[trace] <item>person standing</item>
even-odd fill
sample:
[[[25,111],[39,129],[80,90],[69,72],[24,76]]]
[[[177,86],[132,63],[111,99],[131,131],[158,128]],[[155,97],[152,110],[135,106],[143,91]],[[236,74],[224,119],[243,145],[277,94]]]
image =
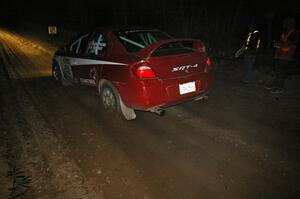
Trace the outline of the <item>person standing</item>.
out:
[[[280,93],[284,92],[285,86],[285,82],[287,78],[289,68],[293,59],[294,53],[297,46],[298,40],[298,32],[295,28],[296,23],[294,18],[285,18],[283,21],[283,32],[280,37],[279,41],[274,43],[275,50],[274,57],[274,74],[275,76],[271,85],[268,85],[266,88],[271,90],[271,93]]]
[[[252,74],[253,66],[257,56],[258,51],[260,44],[260,34],[258,30],[254,28],[256,27],[252,23],[249,27],[249,32],[247,36],[246,41],[243,47],[244,47],[244,58],[243,63],[244,69],[242,82],[245,83],[250,83],[252,79]]]

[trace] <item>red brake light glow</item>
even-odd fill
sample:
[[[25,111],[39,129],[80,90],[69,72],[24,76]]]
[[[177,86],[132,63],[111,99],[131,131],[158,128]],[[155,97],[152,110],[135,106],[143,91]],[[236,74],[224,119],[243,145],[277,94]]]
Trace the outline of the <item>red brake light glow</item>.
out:
[[[149,65],[148,63],[140,63],[142,64],[138,64],[134,67],[133,68],[133,72],[137,77],[142,78],[155,78],[156,76],[152,69]]]
[[[208,57],[206,61],[206,65],[205,72],[209,72],[212,68],[211,61],[209,57]]]

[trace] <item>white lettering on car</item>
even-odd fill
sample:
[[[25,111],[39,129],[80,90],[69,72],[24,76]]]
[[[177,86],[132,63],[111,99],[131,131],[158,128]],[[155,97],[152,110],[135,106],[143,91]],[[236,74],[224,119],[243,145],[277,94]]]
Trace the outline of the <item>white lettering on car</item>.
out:
[[[192,65],[187,65],[175,67],[172,69],[172,72],[183,71],[187,70],[191,68],[197,68],[198,66],[198,64],[194,64]]]

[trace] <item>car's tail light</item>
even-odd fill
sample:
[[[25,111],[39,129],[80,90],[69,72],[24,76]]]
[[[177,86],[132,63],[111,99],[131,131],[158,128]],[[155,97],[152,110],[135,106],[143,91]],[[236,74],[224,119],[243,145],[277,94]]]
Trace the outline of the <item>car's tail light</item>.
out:
[[[135,65],[133,68],[133,72],[137,77],[142,78],[155,78],[156,76],[154,72],[151,67],[150,67],[148,63],[142,63]]]
[[[212,66],[211,61],[209,57],[207,57],[206,63],[205,72],[209,72],[212,68]]]

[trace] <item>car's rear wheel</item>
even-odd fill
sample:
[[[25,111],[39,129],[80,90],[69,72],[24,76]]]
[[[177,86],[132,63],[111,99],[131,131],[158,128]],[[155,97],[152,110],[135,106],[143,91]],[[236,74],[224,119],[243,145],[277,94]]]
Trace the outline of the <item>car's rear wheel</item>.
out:
[[[120,109],[119,103],[115,93],[111,87],[112,86],[106,85],[105,84],[101,90],[101,98],[104,108],[111,112],[118,112]]]
[[[101,87],[101,89],[100,94],[103,106],[108,111],[116,116],[121,116],[125,118],[127,120],[132,120],[136,118],[136,114],[135,114],[134,110],[124,105],[121,98],[120,97],[118,92],[112,84],[108,82],[105,82]]]

